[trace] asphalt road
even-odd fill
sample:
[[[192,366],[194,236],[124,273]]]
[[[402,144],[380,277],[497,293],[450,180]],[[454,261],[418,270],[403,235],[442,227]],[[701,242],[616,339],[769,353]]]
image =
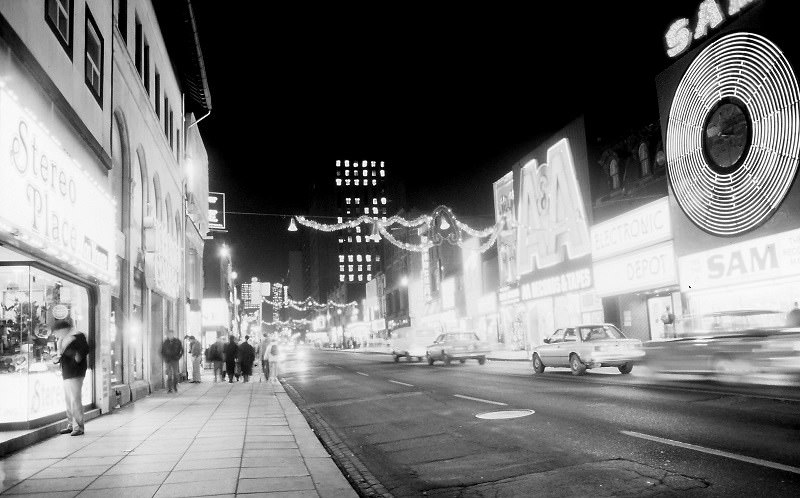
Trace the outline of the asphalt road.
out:
[[[655,495],[800,496],[800,403],[794,389],[738,389],[728,386],[669,383],[658,385],[603,371],[575,379],[565,369],[534,377],[527,363],[491,363],[481,366],[475,361],[447,366],[403,361],[395,364],[390,356],[308,350],[289,356],[282,377],[300,395],[299,406],[318,413],[387,490],[395,496],[598,496]],[[480,419],[475,415],[502,410],[534,410],[534,414],[507,420]]]

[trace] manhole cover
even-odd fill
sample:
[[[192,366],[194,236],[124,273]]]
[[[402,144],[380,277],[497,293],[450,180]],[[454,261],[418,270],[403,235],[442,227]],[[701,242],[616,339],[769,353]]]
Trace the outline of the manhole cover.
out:
[[[523,417],[534,414],[534,410],[524,409],[522,410],[509,410],[489,412],[483,413],[476,415],[476,418],[493,420],[510,419]]]

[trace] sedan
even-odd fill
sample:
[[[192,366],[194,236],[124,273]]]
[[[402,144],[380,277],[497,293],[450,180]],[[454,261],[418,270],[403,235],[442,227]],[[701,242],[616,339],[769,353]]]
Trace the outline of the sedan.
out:
[[[629,339],[613,324],[597,324],[595,325],[581,325],[558,330],[550,337],[545,339],[544,344],[535,348],[532,357],[533,368],[536,373],[543,373],[546,367],[569,367],[574,375],[583,375],[587,369],[599,367],[617,367],[623,375],[631,372],[634,364],[642,359],[644,355],[641,342],[637,339]]]
[[[433,343],[426,348],[426,356],[429,365],[433,365],[435,360],[439,360],[443,361],[445,365],[449,365],[454,358],[463,364],[468,359],[477,359],[479,364],[485,364],[486,357],[490,352],[488,344],[480,340],[475,333],[469,332],[448,332],[438,336]]]

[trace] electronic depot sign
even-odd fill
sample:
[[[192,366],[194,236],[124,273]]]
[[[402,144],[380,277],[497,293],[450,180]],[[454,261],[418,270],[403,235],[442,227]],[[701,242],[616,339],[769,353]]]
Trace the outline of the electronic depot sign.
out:
[[[668,197],[665,197],[598,224],[591,226],[592,254],[596,293],[600,296],[619,295],[638,291],[670,286],[677,284],[677,274],[672,236]]]
[[[108,193],[84,171],[60,143],[70,141],[70,136],[54,138],[47,130],[4,86],[0,92],[0,170],[3,192],[0,196],[0,227],[14,234],[28,246],[43,250],[57,259],[105,282],[111,282],[115,279],[112,268],[114,241],[114,202]]]
[[[592,259],[598,260],[624,253],[628,253],[634,250],[668,240],[672,238],[668,197],[658,200],[625,213],[612,219],[595,225],[591,227]]]

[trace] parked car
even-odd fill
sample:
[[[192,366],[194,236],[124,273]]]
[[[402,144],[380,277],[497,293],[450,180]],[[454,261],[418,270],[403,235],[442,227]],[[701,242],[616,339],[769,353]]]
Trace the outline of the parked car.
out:
[[[399,362],[400,357],[405,357],[409,361],[415,356],[419,362],[427,354],[426,346],[434,341],[439,331],[425,327],[420,327],[411,326],[407,327],[402,327],[392,331],[391,346],[391,350],[395,362]]]
[[[634,364],[644,357],[641,340],[627,338],[614,324],[588,324],[558,329],[551,337],[544,339],[544,344],[535,348],[532,357],[533,370],[538,374],[543,373],[546,367],[569,367],[574,375],[583,375],[587,369],[599,367],[617,367],[623,375],[631,372]]]
[[[785,313],[773,310],[755,309],[721,311],[682,317],[679,337],[650,341],[644,344],[647,366],[656,372],[708,375],[724,381],[734,381],[745,380],[753,374],[779,374],[800,375],[800,328],[787,326]]]
[[[490,352],[488,343],[481,341],[475,333],[460,331],[458,332],[449,332],[438,335],[434,342],[426,348],[426,356],[429,365],[433,365],[435,361],[439,360],[443,361],[445,365],[449,365],[452,360],[457,360],[463,364],[468,359],[477,359],[479,364],[485,364],[486,357]]]

